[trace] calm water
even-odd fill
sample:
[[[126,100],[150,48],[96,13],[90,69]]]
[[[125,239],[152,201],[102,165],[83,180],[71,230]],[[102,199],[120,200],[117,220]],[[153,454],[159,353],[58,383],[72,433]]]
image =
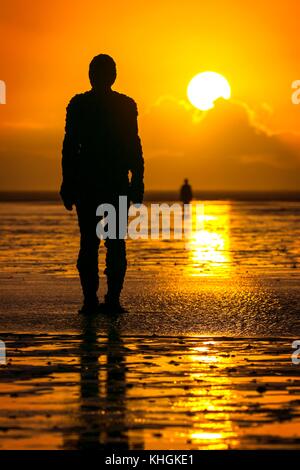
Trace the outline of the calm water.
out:
[[[300,265],[300,202],[247,202],[208,201],[204,203],[203,212],[198,221],[198,229],[187,240],[127,240],[127,247],[129,263],[128,276],[136,276],[137,271],[142,271],[145,276],[172,271],[172,275],[222,277],[228,277],[248,273],[255,273],[271,275],[297,275]],[[76,276],[75,265],[79,241],[75,211],[68,213],[58,203],[9,203],[1,202],[0,207],[0,222],[1,238],[0,266],[2,274],[21,273],[44,273],[62,276]],[[196,215],[194,209],[193,217],[195,223]]]

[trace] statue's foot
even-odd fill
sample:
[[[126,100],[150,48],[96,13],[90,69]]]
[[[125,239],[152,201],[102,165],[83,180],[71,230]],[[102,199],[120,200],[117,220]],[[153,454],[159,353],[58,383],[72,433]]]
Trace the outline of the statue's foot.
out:
[[[99,306],[99,310],[103,312],[104,313],[114,314],[125,313],[128,311],[121,305],[119,297],[113,297],[106,295],[105,298],[105,302]]]
[[[97,314],[99,310],[99,302],[97,298],[92,300],[87,300],[85,299],[81,309],[78,310],[78,313],[84,315],[90,315]]]

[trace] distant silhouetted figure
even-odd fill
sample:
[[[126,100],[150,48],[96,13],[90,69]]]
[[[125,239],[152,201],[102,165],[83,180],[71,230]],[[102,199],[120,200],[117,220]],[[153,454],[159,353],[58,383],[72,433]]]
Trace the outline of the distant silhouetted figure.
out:
[[[185,179],[180,191],[180,200],[181,200],[183,204],[189,204],[191,201],[193,197],[191,185],[189,184],[188,179]]]
[[[89,68],[89,76],[92,90],[76,95],[72,98],[67,108],[65,135],[63,144],[62,159],[63,180],[60,194],[67,210],[72,210],[72,205],[76,206],[81,236],[80,249],[77,264],[84,297],[84,303],[80,313],[92,313],[98,310],[99,305],[97,291],[99,286],[98,265],[98,250],[100,241],[96,234],[96,225],[99,220],[96,216],[96,207],[104,202],[115,205],[118,221],[118,195],[127,195],[129,200],[135,203],[141,203],[143,199],[144,186],[143,182],[144,166],[141,143],[138,134],[136,103],[126,95],[115,92],[111,88],[116,78],[116,64],[109,55],[100,54],[91,61]],[[105,306],[115,310],[122,310],[119,300],[126,271],[125,239],[106,239],[106,270],[108,291],[105,297]],[[128,175],[131,171],[131,182]]]

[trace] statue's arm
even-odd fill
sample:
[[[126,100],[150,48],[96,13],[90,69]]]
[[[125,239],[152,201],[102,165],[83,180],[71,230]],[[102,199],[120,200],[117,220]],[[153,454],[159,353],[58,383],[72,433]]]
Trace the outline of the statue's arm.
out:
[[[129,131],[130,135],[130,167],[131,175],[130,196],[132,203],[142,203],[144,194],[144,161],[141,140],[139,136],[137,119],[138,113],[136,104],[133,101],[132,104],[130,114],[130,127]]]
[[[73,205],[76,201],[77,186],[76,173],[77,158],[80,147],[78,123],[78,115],[79,111],[78,106],[78,100],[76,96],[70,100],[66,113],[65,132],[62,150],[62,183],[60,193],[62,199],[65,206],[68,210],[71,210]]]

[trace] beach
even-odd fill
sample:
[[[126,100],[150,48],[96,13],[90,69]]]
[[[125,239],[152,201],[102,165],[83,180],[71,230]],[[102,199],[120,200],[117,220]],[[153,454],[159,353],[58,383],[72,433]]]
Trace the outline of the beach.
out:
[[[300,203],[296,201],[222,201],[204,201],[200,229],[187,240],[127,240],[128,271],[121,301],[129,312],[118,316],[100,315],[91,319],[80,316],[77,311],[81,304],[81,294],[75,266],[79,241],[75,213],[68,213],[56,202],[4,202],[0,203],[1,227],[1,315],[0,338],[6,345],[7,364],[0,366],[0,428],[2,449],[63,449],[119,447],[125,449],[235,449],[300,448],[300,366],[292,363],[293,341],[300,339],[299,282],[300,256]],[[104,247],[100,251],[101,299],[105,293]]]

